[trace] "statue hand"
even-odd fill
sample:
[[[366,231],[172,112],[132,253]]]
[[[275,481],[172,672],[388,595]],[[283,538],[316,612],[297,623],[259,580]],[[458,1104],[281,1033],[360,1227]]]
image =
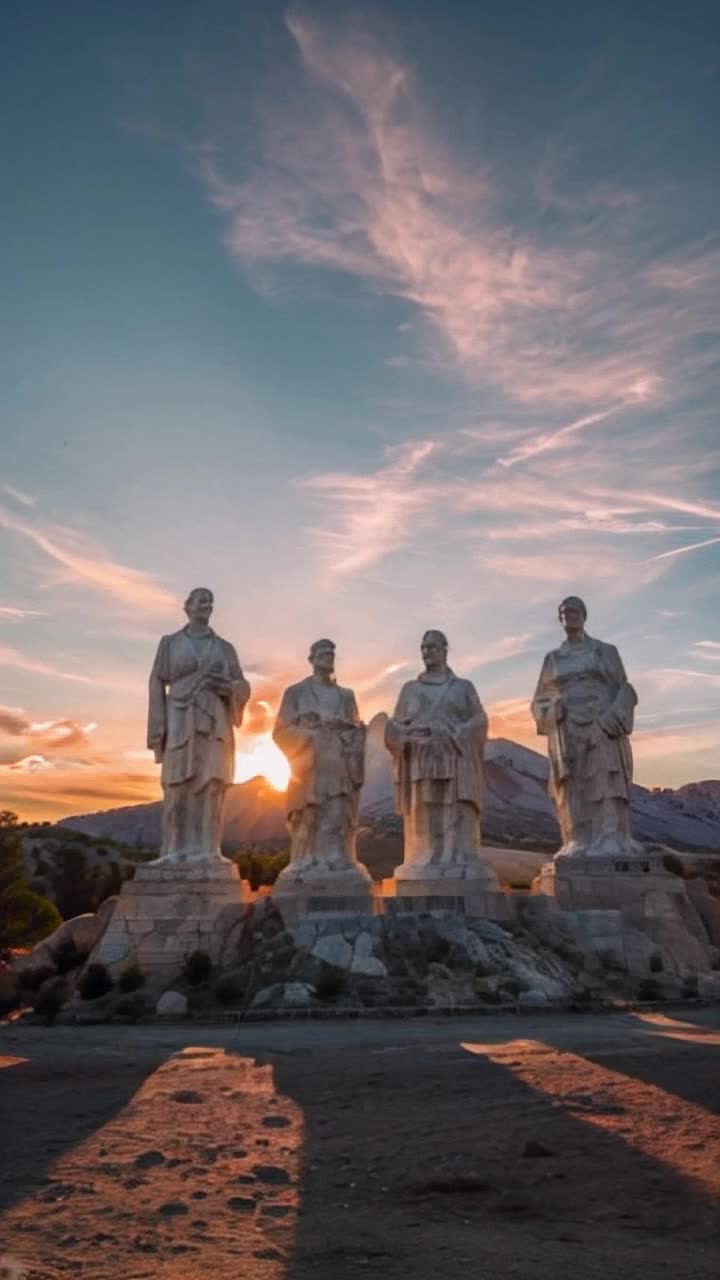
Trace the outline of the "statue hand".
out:
[[[611,710],[598,717],[598,723],[602,731],[608,736],[612,738],[619,736],[623,733],[623,727],[616,714],[615,715]]]

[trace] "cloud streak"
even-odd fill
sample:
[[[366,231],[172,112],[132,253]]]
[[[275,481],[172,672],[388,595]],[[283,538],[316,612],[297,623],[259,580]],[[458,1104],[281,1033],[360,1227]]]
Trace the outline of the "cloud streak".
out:
[[[28,524],[0,506],[0,527],[21,537],[63,569],[65,579],[101,592],[124,604],[128,604],[150,614],[163,614],[177,607],[177,601],[169,591],[154,582],[147,573],[127,567],[108,558],[75,550],[62,543],[60,539]]]

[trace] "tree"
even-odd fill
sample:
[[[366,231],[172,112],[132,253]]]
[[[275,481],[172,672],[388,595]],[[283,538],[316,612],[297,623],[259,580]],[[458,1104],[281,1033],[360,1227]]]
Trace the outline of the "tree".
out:
[[[19,946],[31,946],[56,928],[61,922],[60,914],[50,901],[30,889],[23,851],[22,840],[16,815],[6,809],[0,812],[0,947]]]

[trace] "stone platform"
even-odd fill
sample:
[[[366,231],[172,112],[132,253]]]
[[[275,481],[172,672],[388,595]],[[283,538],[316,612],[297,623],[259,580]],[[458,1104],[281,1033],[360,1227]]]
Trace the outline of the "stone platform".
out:
[[[536,890],[553,896],[562,910],[612,910],[637,911],[644,915],[646,900],[656,894],[671,895],[679,902],[688,900],[684,879],[670,873],[664,866],[662,853],[649,851],[631,858],[590,856],[557,857],[543,866],[536,882]]]
[[[179,973],[187,956],[198,949],[207,952],[215,964],[225,934],[233,923],[241,918],[250,895],[248,887],[240,878],[235,864],[223,858],[209,858],[200,863],[190,862],[184,865],[170,865],[157,862],[139,866],[133,879],[124,884],[108,926],[90,957],[90,961],[104,963],[113,975],[134,964],[152,978],[171,978]]]
[[[336,916],[340,917],[374,915],[382,910],[382,897],[379,886],[373,883],[364,868],[346,871],[323,871],[316,874],[297,875],[292,864],[281,873],[273,887],[272,900],[281,913],[286,926],[305,918]]]

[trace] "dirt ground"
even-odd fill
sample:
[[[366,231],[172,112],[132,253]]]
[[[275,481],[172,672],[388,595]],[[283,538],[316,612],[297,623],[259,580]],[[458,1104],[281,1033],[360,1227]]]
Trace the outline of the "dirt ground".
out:
[[[583,1280],[716,1279],[720,1273],[720,1010],[694,1010],[666,1014],[505,1016],[394,1022],[256,1024],[238,1028],[162,1027],[41,1028],[15,1024],[0,1028],[0,1091],[2,1150],[0,1245],[6,1275],[38,1280],[163,1280],[334,1280],[372,1275],[388,1280],[453,1278],[555,1280],[569,1271]]]

